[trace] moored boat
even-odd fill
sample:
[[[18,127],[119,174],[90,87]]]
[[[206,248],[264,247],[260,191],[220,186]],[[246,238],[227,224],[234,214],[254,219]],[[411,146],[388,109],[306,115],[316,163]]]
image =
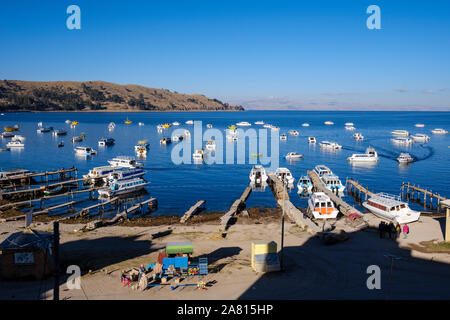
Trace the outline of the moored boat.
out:
[[[324,124],[327,125],[334,125],[334,122],[330,121],[325,121]]]
[[[13,140],[9,142],[6,145],[7,148],[23,148],[25,146],[23,142],[20,140]]]
[[[308,211],[312,214],[315,219],[336,219],[338,212],[330,198],[323,192],[314,192],[308,200]]]
[[[196,149],[192,155],[193,160],[198,161],[203,161],[204,155],[204,150],[202,149]]]
[[[268,177],[268,176],[264,167],[260,165],[254,165],[251,170],[249,176],[250,182],[256,184],[261,184],[267,181]]]
[[[309,176],[305,175],[307,176],[303,176],[298,180],[297,187],[298,191],[296,192],[299,194],[308,194],[312,192],[313,185],[309,177]]]
[[[215,140],[211,140],[213,139],[209,140],[206,144],[206,149],[212,151],[216,149],[216,147]]]
[[[283,182],[283,181],[287,183],[288,185],[292,185],[293,184],[295,180],[290,171],[288,168],[281,167],[276,169],[275,174],[278,179]]]
[[[79,146],[75,148],[74,149],[74,150],[77,155],[86,156],[96,155],[97,153],[97,151],[89,147]]]
[[[135,178],[131,179],[121,180],[116,180],[112,181],[109,188],[102,189],[98,190],[99,196],[101,198],[110,198],[110,197],[124,194],[138,191],[144,189],[149,183],[141,178]]]
[[[363,206],[375,215],[383,219],[394,222],[402,224],[410,223],[416,221],[420,218],[420,212],[416,211],[410,209],[407,203],[402,201],[400,197],[383,193],[378,193],[370,197],[369,200],[363,203]]]
[[[316,142],[316,138],[314,137],[308,137],[308,143],[311,144],[315,144]]]
[[[434,134],[446,134],[449,132],[444,129],[440,128],[436,128],[430,131]]]
[[[237,126],[251,126],[251,124],[249,122],[244,121],[236,123]]]
[[[336,194],[341,194],[345,190],[345,186],[342,183],[338,176],[334,174],[325,174],[321,176],[321,180],[327,189]]]
[[[409,132],[406,130],[395,130],[391,132],[392,135],[401,136],[409,136]]]
[[[303,158],[303,154],[300,154],[296,152],[290,152],[286,155],[286,159],[289,160],[296,160],[301,159]]]
[[[296,130],[290,130],[288,133],[292,136],[298,136],[299,134],[300,133]]]
[[[335,142],[323,141],[322,140],[319,144],[320,147],[324,149],[331,150],[337,150],[342,149],[342,146]]]
[[[430,139],[430,137],[429,136],[425,134],[418,133],[416,134],[411,136],[411,137],[414,141],[425,142],[429,141]]]
[[[110,146],[115,144],[115,139],[111,138],[103,138],[99,140],[98,143],[99,146]]]
[[[354,135],[353,133],[353,138],[356,140],[360,141],[364,139],[364,136],[360,133],[355,133]]]
[[[399,145],[412,145],[414,143],[413,139],[405,137],[400,137],[392,139],[391,138],[392,143]]]
[[[108,159],[108,163],[109,163],[114,167],[133,168],[139,168],[143,167],[143,164],[141,163],[136,162],[135,158],[126,156],[118,156],[109,161]]]
[[[160,144],[162,145],[166,145],[171,143],[171,139],[166,137],[164,137],[160,140]]]

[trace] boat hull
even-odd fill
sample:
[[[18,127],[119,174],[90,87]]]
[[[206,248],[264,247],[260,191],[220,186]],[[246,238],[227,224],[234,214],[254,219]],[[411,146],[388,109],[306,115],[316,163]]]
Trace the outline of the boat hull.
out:
[[[366,202],[365,202],[361,205],[367,209],[373,214],[378,217],[382,219],[403,224],[414,222],[419,220],[420,216],[420,212],[414,211],[409,209],[406,213],[399,215],[395,215],[377,208],[370,205]]]

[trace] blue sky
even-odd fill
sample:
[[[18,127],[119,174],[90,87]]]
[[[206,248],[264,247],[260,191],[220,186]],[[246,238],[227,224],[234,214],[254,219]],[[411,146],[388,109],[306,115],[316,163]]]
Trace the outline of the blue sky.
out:
[[[78,1],[29,1],[16,0],[0,2],[0,79],[41,80],[72,80],[76,81],[101,80],[124,84],[136,84],[188,93],[200,93],[251,108],[301,108],[314,109],[371,108],[450,109],[450,1],[257,1],[212,0],[204,1]],[[381,30],[369,30],[366,26],[366,8],[373,3],[381,8]],[[81,9],[81,30],[66,29],[67,7],[76,3]]]

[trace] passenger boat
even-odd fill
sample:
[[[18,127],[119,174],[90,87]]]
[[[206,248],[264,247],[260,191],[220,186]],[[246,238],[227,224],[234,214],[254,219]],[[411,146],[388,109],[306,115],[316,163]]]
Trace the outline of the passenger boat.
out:
[[[171,139],[173,142],[178,142],[183,140],[184,138],[184,136],[182,135],[173,135]]]
[[[192,120],[187,120],[189,121],[184,122],[189,125],[193,125],[194,123],[194,121]]]
[[[364,154],[354,154],[346,159],[349,161],[352,162],[377,162],[378,160],[378,155],[374,148],[373,148],[369,146],[366,150]]]
[[[172,125],[174,126],[178,126],[181,124],[178,122],[173,122]]]
[[[397,138],[391,139],[392,143],[400,145],[411,145],[415,142],[410,138],[403,137],[399,137]]]
[[[411,137],[414,141],[425,142],[429,141],[430,139],[430,137],[429,136],[425,134],[418,133],[416,134],[411,136]]]
[[[298,191],[296,192],[299,194],[310,194],[312,191],[313,186],[311,181],[309,177],[307,176],[302,176],[299,180],[297,186]]]
[[[114,122],[110,122],[108,126],[108,128],[110,131],[115,129],[115,125],[116,126]]]
[[[267,181],[268,177],[266,171],[263,166],[259,165],[254,165],[251,170],[249,176],[250,182],[256,184],[261,184]]]
[[[206,149],[212,151],[216,149],[216,147],[215,140],[211,140],[213,139],[209,140],[206,144]]]
[[[95,167],[89,170],[88,174],[83,175],[84,180],[85,179],[91,179],[88,181],[92,183],[95,182],[95,179],[105,178],[111,173],[118,169],[116,168],[118,167],[108,166],[101,166],[99,167]]]
[[[97,153],[97,151],[89,147],[77,146],[74,150],[77,155],[86,156],[96,155]]]
[[[116,181],[130,179],[141,177],[145,175],[146,171],[140,168],[121,168],[113,167],[114,171],[107,173],[106,177],[103,177],[104,182],[108,184],[109,185],[114,181]]]
[[[99,140],[98,143],[99,146],[110,146],[115,144],[115,139],[111,138],[103,138]]]
[[[449,132],[441,128],[436,128],[430,131],[434,134],[446,134]]]
[[[281,134],[280,137],[281,142],[282,141],[286,141],[287,139],[287,135],[285,134]]]
[[[325,121],[324,124],[327,125],[334,125],[334,122],[330,121]]]
[[[284,181],[291,185],[293,184],[295,180],[290,171],[288,168],[277,168],[275,174],[278,179],[283,182]]]
[[[238,126],[250,126],[252,125],[248,122],[244,121],[243,122],[239,122],[235,124]]]
[[[204,150],[202,149],[196,149],[192,156],[193,159],[198,161],[202,161],[204,157]]]
[[[259,125],[264,125],[264,121],[258,121],[254,122],[254,124]]]
[[[426,126],[423,124],[415,124],[415,127],[420,127],[421,128]]]
[[[401,163],[410,163],[414,161],[414,160],[409,153],[401,153],[397,159],[398,162]]]
[[[354,123],[350,122],[346,122],[345,125],[346,126],[354,126]]]
[[[308,137],[308,140],[309,144],[315,144],[316,142],[316,138],[314,137]]]
[[[9,142],[6,145],[7,148],[23,148],[24,146],[24,145],[21,140],[13,140]]]
[[[171,139],[166,137],[164,137],[160,140],[160,144],[165,145],[169,144],[171,143]]]
[[[322,140],[319,144],[320,147],[324,149],[333,150],[343,149],[342,148],[342,146],[335,142],[323,141]]]
[[[44,133],[49,132],[53,130],[53,127],[40,127],[42,128],[37,129],[37,133]]]
[[[67,131],[63,130],[55,130],[53,133],[54,136],[62,136],[67,135]]]
[[[11,138],[15,136],[15,134],[10,132],[4,132],[1,134],[2,138]]]
[[[17,131],[19,130],[19,126],[17,125],[12,126],[14,127],[9,126],[5,126],[4,129],[5,132],[12,132]]]
[[[101,198],[108,198],[119,195],[138,191],[144,189],[149,183],[145,181],[141,178],[133,178],[135,179],[118,180],[112,182],[109,188],[102,189],[98,190],[99,196]]]
[[[352,131],[356,130],[355,129],[355,127],[353,126],[345,126],[345,130]]]
[[[131,168],[142,168],[144,164],[136,162],[135,158],[126,156],[118,156],[109,161],[108,159],[108,163],[112,166],[114,167]]]
[[[300,133],[296,130],[290,130],[289,133],[291,136],[298,136],[299,134]]]
[[[0,173],[0,178],[4,179],[7,178],[11,179],[13,178],[25,176],[32,174],[33,173],[26,169],[14,169],[10,170],[2,171]]]
[[[303,154],[299,154],[296,152],[290,152],[286,155],[286,159],[289,160],[296,160],[301,159],[303,158]]]
[[[360,141],[364,139],[364,136],[360,133],[355,133],[354,135],[353,133],[353,138],[356,140]]]
[[[207,123],[206,128],[208,128],[208,129],[213,127],[212,124],[208,124]]]
[[[334,174],[325,174],[321,176],[321,180],[327,189],[336,194],[344,192],[345,188],[338,176]]]
[[[312,170],[320,177],[326,174],[332,174],[333,172],[329,168],[324,165],[316,165],[314,169]]]
[[[311,125],[308,123],[303,123],[302,126],[304,127],[308,127]]]
[[[312,214],[315,219],[336,219],[339,211],[335,208],[333,203],[329,197],[325,193],[321,192],[314,192],[308,200],[308,211]]]
[[[74,143],[75,143],[83,141],[83,138],[80,136],[76,136],[71,139],[73,144]]]
[[[378,193],[369,198],[369,200],[363,203],[363,206],[375,215],[383,219],[401,224],[410,223],[416,221],[420,218],[420,212],[415,211],[410,209],[407,203],[402,201],[400,197],[383,193]]]
[[[128,116],[127,119],[123,122],[126,124],[132,124],[132,121],[128,119]]]
[[[395,130],[391,132],[392,135],[401,136],[409,136],[409,132],[406,130]]]

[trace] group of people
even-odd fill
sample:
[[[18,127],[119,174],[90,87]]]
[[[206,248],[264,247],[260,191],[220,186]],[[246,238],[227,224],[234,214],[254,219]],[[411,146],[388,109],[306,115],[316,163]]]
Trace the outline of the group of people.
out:
[[[387,223],[383,221],[381,221],[379,225],[379,230],[380,238],[384,238],[384,233],[388,233],[390,239],[397,239],[398,235],[399,237],[402,231],[404,235],[405,240],[406,239],[408,234],[409,234],[409,226],[406,224],[401,228],[399,223],[394,224],[393,222]]]

